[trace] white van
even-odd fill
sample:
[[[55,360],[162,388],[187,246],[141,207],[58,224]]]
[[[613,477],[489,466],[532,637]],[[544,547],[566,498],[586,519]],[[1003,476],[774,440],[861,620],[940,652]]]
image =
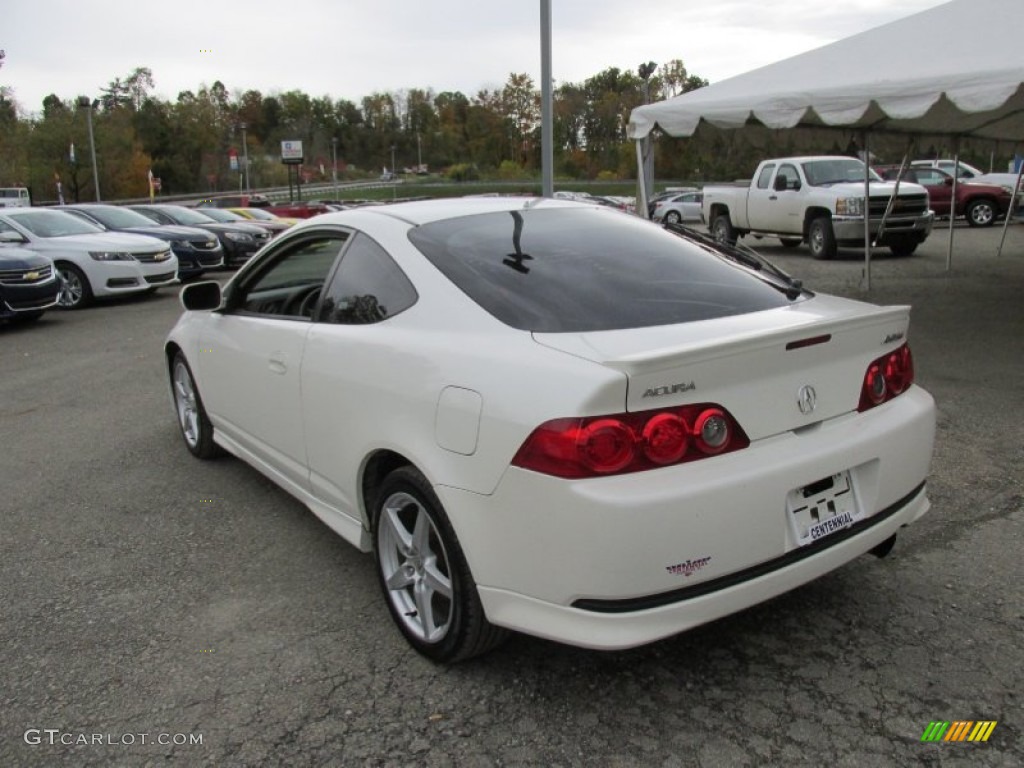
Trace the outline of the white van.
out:
[[[31,207],[31,200],[27,188],[23,187],[0,187],[0,208],[7,207]]]

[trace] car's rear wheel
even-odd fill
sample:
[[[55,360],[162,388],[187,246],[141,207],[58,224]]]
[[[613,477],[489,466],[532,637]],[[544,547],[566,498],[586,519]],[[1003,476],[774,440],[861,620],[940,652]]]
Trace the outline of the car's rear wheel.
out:
[[[972,201],[968,206],[965,212],[965,216],[969,225],[973,227],[984,227],[991,226],[995,221],[997,217],[997,211],[995,205],[991,200],[982,198]]]
[[[664,219],[666,223],[671,224],[677,224],[675,225],[681,224],[682,218],[679,212],[672,210],[665,213]]]
[[[711,227],[711,232],[713,237],[717,242],[728,245],[735,245],[737,238],[737,234],[727,213],[723,213],[716,216],[713,221]]]
[[[499,644],[508,634],[507,630],[495,627],[487,621],[475,585],[453,529],[439,501],[423,475],[411,467],[401,467],[388,474],[380,488],[374,518],[375,548],[379,579],[392,618],[409,643],[420,653],[438,662],[454,662],[482,654]]]
[[[837,252],[837,247],[831,222],[828,217],[821,216],[812,220],[808,229],[808,242],[811,254],[815,259],[826,260],[834,258]]]
[[[171,380],[175,409],[183,438],[190,452],[199,458],[208,459],[221,454],[222,450],[213,440],[213,428],[207,414],[190,369],[182,353],[178,352],[174,357],[171,368]]]
[[[57,272],[61,281],[61,287],[58,297],[58,306],[64,309],[77,309],[87,306],[93,299],[91,287],[88,280],[81,270],[71,264],[64,262],[59,262],[56,266]]]

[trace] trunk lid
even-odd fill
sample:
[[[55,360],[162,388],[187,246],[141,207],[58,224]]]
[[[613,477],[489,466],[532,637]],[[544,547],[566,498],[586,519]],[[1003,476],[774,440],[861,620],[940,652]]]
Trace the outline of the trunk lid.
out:
[[[621,371],[628,379],[625,410],[638,411],[697,403],[715,403],[730,411],[752,441],[814,424],[857,409],[863,380],[870,362],[905,342],[909,323],[909,306],[881,307],[830,296],[818,296],[788,307],[680,325],[587,333],[533,334],[537,343]]]

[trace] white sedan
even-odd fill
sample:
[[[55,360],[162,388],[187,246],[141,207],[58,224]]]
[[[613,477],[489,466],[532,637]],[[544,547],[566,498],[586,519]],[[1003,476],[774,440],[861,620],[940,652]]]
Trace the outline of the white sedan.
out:
[[[95,298],[148,292],[165,285],[176,284],[178,263],[167,242],[149,236],[117,232],[108,232],[65,211],[36,208],[19,208],[0,211],[0,242],[21,245],[51,257],[62,281],[62,288],[58,302],[63,309],[75,309],[85,306]]]
[[[899,529],[923,516],[935,425],[934,400],[916,384],[907,337],[910,308],[877,306],[810,292],[767,263],[599,206],[568,201],[480,198],[397,204],[322,215],[293,227],[241,269],[226,286],[198,282],[182,290],[185,312],[165,342],[171,396],[186,446],[201,459],[227,449],[291,492],[343,538],[375,556],[383,593],[395,623],[415,649],[434,660],[454,661],[485,652],[514,630],[585,647],[615,650],[655,641],[763,601],[814,579],[864,553],[887,554]]]
[[[698,191],[687,191],[659,199],[654,202],[652,214],[652,219],[666,223],[677,224],[684,222],[703,222],[702,211],[703,194]]]

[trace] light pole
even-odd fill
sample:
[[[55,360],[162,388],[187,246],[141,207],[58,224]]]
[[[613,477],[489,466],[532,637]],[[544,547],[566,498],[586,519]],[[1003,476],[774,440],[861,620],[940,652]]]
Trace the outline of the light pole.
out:
[[[421,137],[419,131],[417,131],[417,142],[418,156],[417,173],[421,173],[423,168],[422,159],[421,141]]]
[[[396,147],[393,143],[390,148],[391,152],[392,165],[391,168],[391,180],[395,180],[394,179],[396,175],[395,156]]]
[[[339,199],[337,173],[337,145],[338,141],[337,137],[331,137],[332,147],[332,178],[334,190],[334,198],[335,200]]]
[[[652,137],[650,133],[642,142],[642,150],[643,166],[639,175],[638,173],[637,208],[644,205],[644,210],[638,210],[637,213],[645,218],[649,215],[646,210],[646,205],[653,193],[654,182],[653,178],[654,172],[654,162]],[[650,79],[657,69],[657,65],[652,61],[638,66],[638,74],[642,81],[642,93],[644,105],[650,102]],[[643,189],[640,189],[640,176],[643,176]]]
[[[89,138],[94,181],[95,197],[97,202],[101,201],[94,137],[92,115],[95,103],[86,96],[80,96],[78,103],[80,107],[86,108]]]
[[[244,184],[245,192],[248,193],[250,186],[250,181],[248,171],[248,158],[246,132],[247,128],[247,123],[243,121],[240,124],[240,128],[242,133],[243,145],[243,162]]]

